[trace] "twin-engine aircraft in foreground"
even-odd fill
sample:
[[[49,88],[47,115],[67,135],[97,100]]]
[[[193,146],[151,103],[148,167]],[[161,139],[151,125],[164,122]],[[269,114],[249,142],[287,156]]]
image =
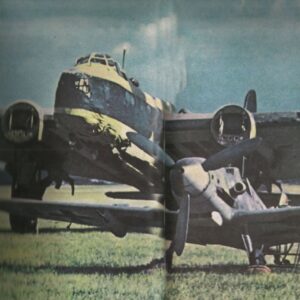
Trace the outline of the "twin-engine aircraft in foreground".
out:
[[[296,206],[299,195],[293,195],[292,207],[287,204],[286,195],[282,192],[281,197],[272,193],[274,184],[282,190],[281,181],[300,178],[300,113],[256,113],[256,91],[248,91],[243,108],[237,105],[229,105],[210,115],[186,113],[175,113],[175,108],[172,104],[142,92],[136,79],[128,77],[122,68],[108,55],[93,53],[77,60],[75,66],[62,74],[57,87],[54,113],[47,114],[35,104],[29,101],[17,101],[1,113],[0,159],[6,163],[6,170],[12,177],[12,199],[1,199],[0,209],[9,212],[12,231],[18,232],[35,232],[38,218],[43,218],[95,226],[101,230],[109,231],[119,237],[125,236],[127,232],[149,232],[149,228],[158,227],[163,229],[164,237],[171,242],[166,254],[167,268],[171,267],[173,254],[181,255],[186,242],[198,244],[219,244],[246,250],[250,266],[266,264],[264,254],[274,254],[279,264],[281,252],[275,252],[273,246],[290,243],[300,242],[300,206]],[[135,187],[137,192],[107,193],[109,197],[132,199],[156,200],[161,202],[161,208],[41,201],[46,190],[53,182],[58,189],[64,181],[70,183],[74,194],[74,176],[118,182]],[[261,187],[265,187],[264,193],[260,193]]]

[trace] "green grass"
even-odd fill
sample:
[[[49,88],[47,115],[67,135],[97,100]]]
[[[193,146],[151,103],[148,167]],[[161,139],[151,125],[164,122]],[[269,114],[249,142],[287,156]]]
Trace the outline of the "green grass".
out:
[[[218,246],[210,246],[206,247],[188,244],[185,249],[183,255],[174,259],[174,273],[167,275],[162,264],[155,264],[163,255],[164,241],[156,236],[136,234],[128,234],[124,239],[119,239],[108,233],[101,233],[84,226],[72,225],[70,232],[65,229],[67,224],[61,222],[41,221],[39,227],[39,234],[35,235],[29,234],[24,235],[14,234],[9,231],[8,218],[6,214],[0,213],[0,299],[296,299],[300,299],[299,273],[294,273],[290,270],[275,270],[272,274],[264,275],[249,275],[245,272],[247,265],[246,255],[241,251]],[[69,195],[69,187],[63,187],[59,193],[51,188],[47,193],[46,198],[50,200],[57,199],[68,201],[77,201],[81,199],[96,201],[103,197],[104,187],[79,187],[75,198]],[[9,189],[1,188],[1,196],[8,196]],[[122,187],[113,186],[108,188],[121,191]]]

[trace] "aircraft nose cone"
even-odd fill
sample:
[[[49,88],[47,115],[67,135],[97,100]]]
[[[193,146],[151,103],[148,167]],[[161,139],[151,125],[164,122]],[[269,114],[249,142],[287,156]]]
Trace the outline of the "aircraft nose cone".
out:
[[[183,167],[184,171],[183,182],[185,190],[192,196],[197,195],[201,193],[206,189],[209,184],[209,174],[205,171],[200,163],[189,165]]]
[[[204,191],[207,187],[209,183],[209,174],[204,170],[200,161],[185,161],[181,161],[171,170],[170,174],[170,178],[172,189],[177,195],[181,195],[185,192],[189,193],[191,196],[198,195]]]

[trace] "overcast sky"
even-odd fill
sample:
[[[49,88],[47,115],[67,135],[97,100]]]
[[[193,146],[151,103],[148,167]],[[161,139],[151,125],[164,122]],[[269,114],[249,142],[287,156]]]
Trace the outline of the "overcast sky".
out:
[[[260,111],[300,110],[300,1],[262,1],[256,0],[228,1],[142,1],[135,0],[123,1],[119,0],[109,1],[90,0],[78,1],[32,1],[0,0],[0,64],[1,84],[0,97],[2,106],[19,98],[31,99],[46,107],[51,107],[54,102],[56,86],[61,72],[74,64],[76,58],[93,51],[110,53],[120,62],[123,47],[127,48],[126,70],[130,77],[136,77],[140,82],[141,88],[156,96],[166,99],[197,112],[215,111],[220,105],[230,102],[241,103],[248,89],[253,88],[257,89]]]

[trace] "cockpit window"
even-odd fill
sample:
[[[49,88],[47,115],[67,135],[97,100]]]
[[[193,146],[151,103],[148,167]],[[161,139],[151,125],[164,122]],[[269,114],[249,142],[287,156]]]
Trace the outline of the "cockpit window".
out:
[[[99,63],[105,65],[106,65],[106,60],[101,58],[99,58],[93,57],[95,58],[91,58],[91,62],[94,63]]]
[[[85,56],[87,57],[82,57],[78,59],[76,63],[77,65],[80,64],[87,63],[89,59],[89,56]]]
[[[116,61],[114,65],[115,66],[117,73],[121,76],[126,80],[128,80],[126,75],[125,72],[122,71],[118,63]]]
[[[108,65],[113,67],[114,65],[115,67],[115,62],[113,60],[109,59],[108,61]]]
[[[90,62],[90,63],[101,64],[106,66],[107,65],[110,67],[114,68],[118,74],[126,80],[128,80],[128,79],[124,71],[120,68],[119,64],[115,61],[113,59],[110,55],[107,54],[93,53],[89,55],[84,57],[79,58],[76,62],[76,65],[84,64]]]

